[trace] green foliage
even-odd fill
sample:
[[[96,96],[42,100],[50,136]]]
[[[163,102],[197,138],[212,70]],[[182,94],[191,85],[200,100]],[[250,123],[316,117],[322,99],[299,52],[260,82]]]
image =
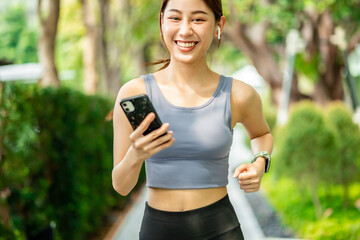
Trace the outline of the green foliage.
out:
[[[360,167],[359,160],[360,162],[360,133],[359,126],[354,123],[352,119],[352,114],[346,107],[343,103],[339,102],[335,102],[330,104],[327,110],[327,119],[333,126],[336,130],[338,158],[337,159],[340,163],[341,167],[338,169],[338,173],[336,175],[338,178],[334,181],[338,181],[346,183],[355,182],[353,181],[359,180],[359,171],[356,170]]]
[[[0,15],[0,59],[5,59],[11,62],[17,63],[36,62],[37,60],[37,34],[36,30],[31,28],[27,26],[26,17],[24,6],[20,5],[12,6]]]
[[[325,120],[321,111],[312,102],[302,102],[294,106],[287,124],[280,131],[277,135],[277,141],[278,150],[274,158],[281,159],[281,163],[277,169],[282,175],[296,178],[300,181],[315,186],[322,181],[326,181],[332,178],[334,171],[333,169],[337,167],[338,162],[334,158],[335,150],[335,136],[333,131]],[[328,161],[334,159],[330,165]]]
[[[323,209],[320,200],[316,191],[320,184],[330,182],[336,173],[340,166],[339,161],[336,161],[336,143],[335,134],[333,130],[326,121],[321,111],[312,103],[308,101],[304,101],[295,105],[292,110],[290,117],[287,123],[277,134],[277,143],[278,150],[275,155],[274,159],[280,159],[281,163],[277,165],[274,160],[274,164],[277,166],[274,171],[283,176],[296,178],[298,182],[306,186],[310,190],[312,199],[316,213],[317,218],[321,217]]]
[[[267,196],[280,215],[284,223],[293,228],[300,238],[311,239],[360,239],[360,225],[358,221],[360,214],[354,203],[360,199],[360,187],[358,180],[360,175],[359,168],[359,156],[360,134],[359,127],[352,120],[352,116],[343,103],[338,102],[332,103],[323,112],[311,102],[301,102],[293,107],[288,123],[276,132],[275,152],[272,167],[275,173],[273,177],[264,179],[262,184]]]
[[[360,96],[360,76],[356,77],[355,78],[355,83],[357,87],[357,93],[359,98]]]
[[[354,123],[350,112],[343,103],[339,102],[334,102],[329,105],[327,111],[327,119],[333,126],[336,131],[337,144],[336,148],[337,152],[335,156],[338,156],[334,161],[338,162],[335,175],[330,180],[334,183],[339,183],[343,185],[344,189],[344,196],[345,200],[344,205],[347,206],[348,194],[348,187],[350,183],[355,182],[360,179],[360,171],[358,170],[360,166],[360,133],[359,126]]]
[[[327,187],[321,187],[318,191],[319,197],[328,214],[317,220],[315,212],[311,202],[311,195],[306,191],[304,191],[304,187],[300,187],[296,178],[288,178],[282,177],[275,180],[274,175],[263,179],[262,183],[263,189],[270,203],[274,207],[281,218],[283,223],[291,228],[295,231],[298,238],[306,239],[321,240],[325,239],[330,240],[345,239],[356,240],[360,238],[360,225],[358,220],[360,217],[360,212],[354,205],[355,201],[360,198],[360,186],[358,183],[350,186],[350,197],[351,207],[344,209],[342,205],[343,200],[342,190],[342,186],[338,185],[331,188]]]
[[[112,124],[104,120],[113,103],[105,99],[94,96],[90,97],[65,88],[56,89],[48,88],[41,89],[31,85],[5,84],[1,95],[0,121],[2,145],[0,168],[0,192],[8,188],[10,195],[0,200],[0,208],[9,210],[11,216],[9,229],[4,225],[0,225],[0,233],[10,231],[19,239],[23,239],[54,221],[57,226],[57,238],[62,239],[84,239],[90,234],[96,231],[102,223],[104,216],[109,209],[116,206],[122,208],[129,201],[129,197],[121,197],[113,190],[111,180],[112,162]],[[144,181],[144,171],[138,183]]]
[[[69,79],[62,82],[63,85],[74,89],[79,90],[83,89],[83,49],[84,51],[83,42],[83,38],[85,35],[86,30],[83,23],[81,1],[65,0],[61,0],[61,8],[59,20],[58,25],[58,30],[56,44],[56,62],[59,72],[69,70],[75,71],[75,75],[73,79]]]
[[[308,79],[313,83],[315,83],[317,80],[319,76],[318,68],[319,64],[319,56],[316,54],[310,59],[307,60],[305,55],[307,54],[303,53],[302,54],[298,54],[295,61],[295,67],[297,74],[301,74],[305,75],[307,79]]]

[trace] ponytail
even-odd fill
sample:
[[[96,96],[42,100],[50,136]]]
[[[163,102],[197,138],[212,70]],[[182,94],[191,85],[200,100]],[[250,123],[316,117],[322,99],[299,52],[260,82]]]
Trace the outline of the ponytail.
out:
[[[160,59],[162,60],[157,60],[152,62],[146,63],[145,62],[145,66],[151,66],[161,64],[165,64],[159,69],[158,70],[158,71],[162,70],[169,66],[170,62],[170,59]]]

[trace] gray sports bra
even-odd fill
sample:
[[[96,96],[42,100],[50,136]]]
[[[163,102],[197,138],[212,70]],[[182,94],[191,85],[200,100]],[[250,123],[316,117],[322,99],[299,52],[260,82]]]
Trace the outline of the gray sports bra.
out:
[[[153,75],[148,73],[142,77],[145,83],[147,93],[163,123],[169,123],[175,140],[172,146],[157,153],[145,161],[147,186],[156,188],[175,189],[185,189],[210,188],[226,186],[228,182],[228,158],[232,140],[231,116],[230,95],[232,83],[232,77],[221,76],[216,90],[212,97],[203,105],[189,108],[176,106],[167,101],[161,92]]]

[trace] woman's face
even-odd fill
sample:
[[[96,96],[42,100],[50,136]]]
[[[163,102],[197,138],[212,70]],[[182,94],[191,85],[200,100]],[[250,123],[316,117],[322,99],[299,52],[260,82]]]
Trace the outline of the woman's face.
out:
[[[161,19],[161,25],[164,42],[171,55],[171,61],[179,61],[185,63],[190,63],[200,59],[202,60],[206,60],[206,54],[215,36],[217,36],[217,27],[213,11],[209,8],[203,0],[170,0],[167,4]]]

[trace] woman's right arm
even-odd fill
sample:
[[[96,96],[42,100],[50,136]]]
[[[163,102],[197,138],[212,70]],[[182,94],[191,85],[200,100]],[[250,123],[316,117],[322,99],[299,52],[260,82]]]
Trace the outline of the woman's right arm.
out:
[[[158,129],[144,136],[143,133],[149,126],[156,116],[153,113],[149,114],[136,130],[134,131],[119,104],[121,99],[141,94],[146,92],[142,79],[134,79],[122,87],[119,92],[114,106],[113,123],[114,136],[113,155],[114,167],[112,173],[112,180],[113,188],[120,194],[124,196],[128,194],[134,187],[136,185],[143,162],[154,154],[166,148],[171,146],[174,141],[171,131],[167,131],[170,124],[165,123]],[[160,136],[167,132],[163,137]]]

